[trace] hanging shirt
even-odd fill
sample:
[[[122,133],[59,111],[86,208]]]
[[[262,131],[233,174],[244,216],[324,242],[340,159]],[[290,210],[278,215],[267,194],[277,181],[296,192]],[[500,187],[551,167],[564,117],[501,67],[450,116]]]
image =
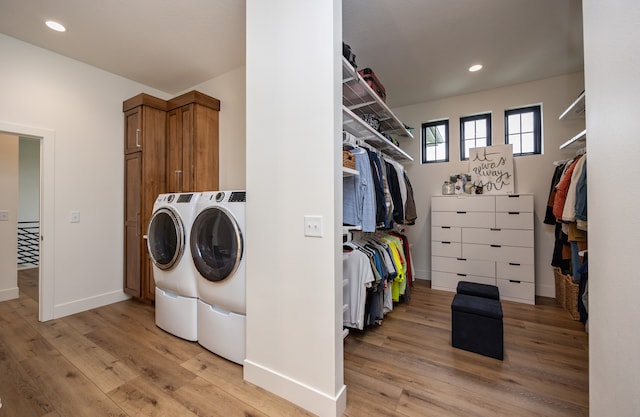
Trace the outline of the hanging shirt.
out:
[[[362,330],[364,326],[366,291],[367,286],[370,286],[375,279],[368,256],[356,248],[349,252],[343,253],[343,278],[348,280],[348,284],[344,287],[343,302],[348,306],[343,316],[343,325],[349,327],[356,328]]]
[[[356,163],[356,169],[360,174],[343,178],[343,223],[349,225],[356,226],[360,226],[364,232],[374,232],[376,229],[375,196],[375,191],[372,177],[370,160],[367,151],[361,148],[356,148],[351,151],[355,157]]]

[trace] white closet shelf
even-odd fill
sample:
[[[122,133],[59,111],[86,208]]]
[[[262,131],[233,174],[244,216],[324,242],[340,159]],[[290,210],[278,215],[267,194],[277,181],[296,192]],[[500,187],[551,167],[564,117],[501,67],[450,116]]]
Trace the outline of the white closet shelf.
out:
[[[354,113],[361,114],[373,114],[380,120],[380,131],[389,135],[396,135],[412,139],[413,135],[381,99],[343,56],[343,105]]]
[[[585,92],[583,91],[577,99],[559,116],[559,120],[568,120],[580,118],[584,117],[585,113],[585,104],[586,106]]]
[[[579,145],[583,146],[585,141],[586,141],[586,129],[585,129],[572,138],[567,141],[561,145],[560,144],[560,149],[565,149],[573,147],[575,147]]]
[[[349,168],[343,166],[342,170],[343,172],[343,177],[354,176],[355,174],[355,176],[359,175],[359,172],[357,170]]]
[[[373,147],[380,150],[389,156],[397,160],[403,161],[413,161],[413,158],[374,129],[361,118],[343,105],[343,129],[356,137],[356,138],[361,139],[368,143]]]

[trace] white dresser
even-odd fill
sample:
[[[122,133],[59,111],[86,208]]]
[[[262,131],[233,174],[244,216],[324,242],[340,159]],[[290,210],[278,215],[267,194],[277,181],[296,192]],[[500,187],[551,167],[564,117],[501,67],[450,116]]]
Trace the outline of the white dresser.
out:
[[[533,194],[517,194],[515,195],[489,195],[433,196],[431,201],[432,231],[432,288],[442,290],[455,291],[458,281],[469,281],[495,285],[499,287],[501,299],[531,304],[535,304],[535,282]]]

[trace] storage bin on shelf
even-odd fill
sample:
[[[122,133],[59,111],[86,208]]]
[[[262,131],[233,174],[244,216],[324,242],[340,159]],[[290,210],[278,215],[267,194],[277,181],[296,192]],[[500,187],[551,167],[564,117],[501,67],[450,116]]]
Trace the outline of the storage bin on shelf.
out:
[[[344,150],[343,149],[342,156],[342,163],[343,167],[349,168],[351,169],[355,169],[355,157],[351,152]]]

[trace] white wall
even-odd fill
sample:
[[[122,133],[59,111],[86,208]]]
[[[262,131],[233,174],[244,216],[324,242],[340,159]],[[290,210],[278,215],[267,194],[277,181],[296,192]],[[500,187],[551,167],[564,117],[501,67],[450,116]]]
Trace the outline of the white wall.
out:
[[[18,191],[18,174],[19,168],[18,164],[19,144],[18,136],[0,132],[0,211],[7,211],[8,220],[0,222],[0,302],[18,297],[17,276],[17,264],[16,255],[17,251]]]
[[[640,94],[640,56],[634,52],[640,50],[640,3],[636,0],[621,0],[604,2],[597,0],[583,0],[588,147],[589,290],[590,416],[640,416],[640,334],[637,330],[640,316],[640,277],[638,271],[638,238],[640,234],[640,217],[637,212],[640,201],[640,190],[635,184],[640,175],[638,129],[638,98]]]
[[[514,157],[515,191],[519,193],[533,193],[535,200],[536,294],[551,297],[555,295],[554,276],[550,265],[554,243],[554,227],[543,223],[554,166],[554,161],[575,155],[576,150],[560,151],[558,146],[584,128],[584,120],[572,121],[559,121],[558,117],[584,88],[582,72],[528,83],[394,109],[399,118],[405,123],[415,128],[413,141],[401,141],[401,146],[414,158],[414,162],[405,165],[413,187],[418,217],[416,225],[407,227],[407,233],[413,245],[412,252],[417,278],[430,279],[431,236],[430,199],[432,195],[440,195],[442,185],[451,173],[468,172],[468,161],[459,161],[459,117],[481,113],[492,112],[492,144],[504,144],[504,110],[534,104],[542,104],[543,118],[543,155]],[[426,121],[449,118],[450,147],[448,163],[420,164],[420,126]]]
[[[341,69],[339,60],[341,44],[341,1],[247,0],[247,59],[246,68],[247,114],[247,307],[247,358],[244,365],[245,379],[271,391],[321,416],[340,416],[346,405],[346,392],[343,383],[343,346],[341,322],[342,266],[338,253],[341,240],[341,112]],[[324,237],[304,237],[304,215],[323,216]]]
[[[39,221],[40,156],[40,140],[36,139],[19,137],[19,187],[18,210],[18,221],[26,221],[28,222]]]
[[[43,214],[51,217],[55,251],[52,257],[52,276],[45,278],[52,280],[53,316],[58,317],[124,299],[123,288],[123,127],[122,101],[143,91],[162,98],[170,98],[164,93],[4,35],[0,35],[0,52],[3,62],[0,68],[0,122],[14,126],[34,127],[53,132],[50,142],[55,138],[55,145],[44,158],[55,162],[52,170],[54,178],[44,178],[51,186],[48,191],[53,197],[51,213]],[[67,221],[71,210],[81,211],[81,223],[72,224]]]
[[[246,110],[245,67],[242,67],[191,88],[221,100],[220,120],[219,157],[219,185],[221,190],[245,189],[246,179]]]

